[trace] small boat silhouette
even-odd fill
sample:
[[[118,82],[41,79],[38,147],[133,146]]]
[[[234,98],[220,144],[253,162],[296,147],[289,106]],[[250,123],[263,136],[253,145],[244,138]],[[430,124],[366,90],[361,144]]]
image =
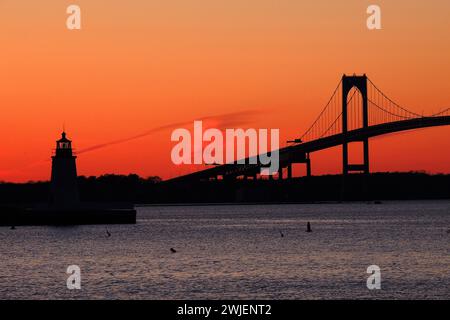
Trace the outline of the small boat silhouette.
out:
[[[170,248],[170,250],[172,253],[176,253],[177,252],[174,248]]]
[[[306,232],[312,232],[311,226],[309,221],[308,223],[307,221],[307,228]]]

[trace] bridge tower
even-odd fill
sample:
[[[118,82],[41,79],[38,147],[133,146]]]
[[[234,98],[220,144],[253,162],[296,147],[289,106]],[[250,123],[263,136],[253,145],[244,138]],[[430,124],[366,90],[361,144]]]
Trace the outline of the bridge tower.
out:
[[[369,144],[368,137],[358,141],[363,142],[363,164],[349,164],[348,149],[348,142],[345,137],[345,135],[348,131],[348,104],[347,106],[349,92],[354,88],[358,89],[362,97],[362,128],[368,128],[368,101],[367,78],[365,74],[362,76],[355,76],[357,75],[349,76],[343,75],[342,82],[342,132],[344,136],[343,147],[343,176],[347,175],[351,172],[364,172],[365,174],[369,174]]]

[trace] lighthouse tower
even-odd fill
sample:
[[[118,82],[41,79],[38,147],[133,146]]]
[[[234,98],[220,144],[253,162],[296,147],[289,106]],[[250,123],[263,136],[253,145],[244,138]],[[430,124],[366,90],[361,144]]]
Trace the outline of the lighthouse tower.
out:
[[[66,133],[62,131],[62,136],[60,140],[56,141],[56,148],[54,156],[52,156],[51,190],[51,198],[50,202],[52,206],[60,208],[62,207],[73,208],[79,204],[79,199],[77,181],[76,161],[76,156],[73,155],[71,141],[66,137]]]

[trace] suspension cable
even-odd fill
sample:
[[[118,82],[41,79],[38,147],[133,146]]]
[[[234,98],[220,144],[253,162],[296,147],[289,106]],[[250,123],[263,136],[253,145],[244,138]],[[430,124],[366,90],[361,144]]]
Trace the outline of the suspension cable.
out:
[[[312,129],[319,120],[326,110],[337,92],[342,83],[342,79],[341,79],[338,84],[331,97],[319,115],[316,119],[308,129],[301,137],[300,139],[304,140],[303,139]]]

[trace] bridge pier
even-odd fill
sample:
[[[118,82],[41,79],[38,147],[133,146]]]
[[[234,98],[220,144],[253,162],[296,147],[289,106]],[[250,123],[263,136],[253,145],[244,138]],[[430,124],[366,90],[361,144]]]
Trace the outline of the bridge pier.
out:
[[[367,137],[364,141],[364,146],[363,144],[364,152],[364,167],[365,165],[364,171],[367,175],[368,174],[370,173],[369,168],[369,140]]]
[[[343,175],[347,175],[352,172],[362,172],[365,174],[369,174],[370,172],[369,159],[369,143],[368,139],[365,139],[361,141],[363,144],[363,163],[361,164],[350,164],[348,158],[348,143],[344,143],[343,146]]]
[[[312,173],[311,175],[311,160],[309,156],[309,152],[307,155],[306,166],[306,175],[307,177],[311,177]]]
[[[293,164],[298,163],[302,163],[306,164],[306,177],[311,177],[312,173],[311,164],[311,159],[309,158],[309,154],[308,154],[305,159],[299,162],[294,162],[290,163],[286,166],[287,170],[287,179],[290,180],[293,178],[293,167],[292,169]],[[279,177],[281,178],[279,179],[283,179],[282,172],[281,172]]]

